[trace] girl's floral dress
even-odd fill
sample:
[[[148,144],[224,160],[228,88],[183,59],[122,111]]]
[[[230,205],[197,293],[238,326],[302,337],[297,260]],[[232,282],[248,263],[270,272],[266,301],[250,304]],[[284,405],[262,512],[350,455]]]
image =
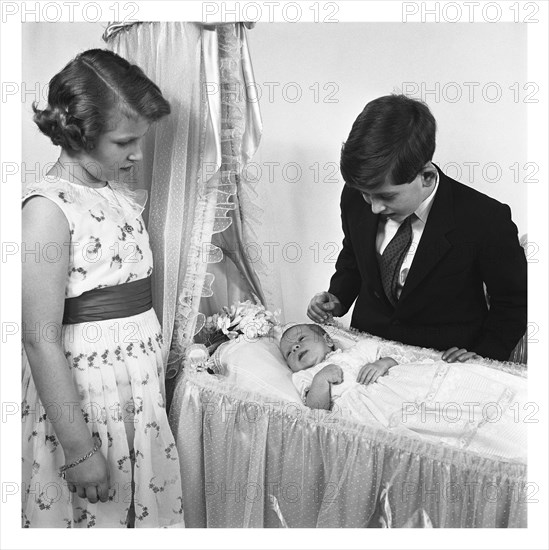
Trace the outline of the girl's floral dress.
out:
[[[59,403],[45,411],[40,402],[26,355],[23,350],[22,394],[23,450],[23,527],[124,527],[135,513],[135,527],[183,526],[183,520],[179,460],[165,410],[163,357],[165,353],[160,324],[153,309],[144,313],[125,318],[66,325],[62,327],[62,340],[67,363],[58,367],[70,369],[80,399],[80,403]],[[47,176],[43,181],[27,189],[22,201],[36,195],[49,198],[62,210],[68,222],[70,231],[70,257],[66,288],[66,298],[76,297],[89,290],[131,282],[152,275],[153,263],[148,236],[141,215],[146,199],[113,184],[98,189]],[[58,476],[59,468],[65,463],[64,454],[49,420],[54,415],[72,415],[80,408],[91,432],[108,464],[110,479],[109,502],[92,504],[68,491],[66,482]],[[50,327],[24,327],[35,332],[37,338],[53,338]],[[39,252],[53,262],[60,251],[53,245]],[[27,261],[35,257],[26,254]]]

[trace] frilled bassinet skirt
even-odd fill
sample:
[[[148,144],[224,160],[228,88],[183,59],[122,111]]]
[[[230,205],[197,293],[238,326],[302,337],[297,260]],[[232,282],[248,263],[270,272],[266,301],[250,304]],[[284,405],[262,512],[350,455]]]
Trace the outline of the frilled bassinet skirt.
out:
[[[60,403],[48,408],[47,415],[41,404],[34,383],[26,355],[23,351],[22,405],[23,461],[23,527],[126,527],[132,500],[135,511],[135,527],[183,526],[183,514],[179,462],[174,440],[166,416],[163,393],[162,334],[154,309],[126,318],[63,326],[63,346],[80,398],[79,406],[109,466],[110,489],[108,502],[92,504],[68,491],[67,483],[58,476],[59,469],[65,462],[62,448],[48,419],[61,414],[75,414],[78,404]],[[132,493],[132,471],[135,489]]]

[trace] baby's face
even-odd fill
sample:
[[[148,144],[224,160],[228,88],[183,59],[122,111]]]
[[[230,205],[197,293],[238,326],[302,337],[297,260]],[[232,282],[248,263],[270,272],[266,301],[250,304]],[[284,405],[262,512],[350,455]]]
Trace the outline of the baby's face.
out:
[[[297,372],[311,367],[323,361],[325,357],[331,350],[330,346],[323,337],[315,332],[306,325],[296,325],[285,332],[280,343],[280,348],[284,358],[292,371]]]

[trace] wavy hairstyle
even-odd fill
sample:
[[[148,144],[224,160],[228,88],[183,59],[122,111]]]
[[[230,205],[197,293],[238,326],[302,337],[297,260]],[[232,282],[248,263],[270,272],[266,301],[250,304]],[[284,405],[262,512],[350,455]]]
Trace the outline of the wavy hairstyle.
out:
[[[78,55],[49,81],[48,106],[42,110],[38,109],[35,101],[32,106],[34,113],[34,120],[41,132],[50,138],[54,145],[58,145],[69,151],[93,150],[100,135],[106,131],[115,111],[131,118],[142,116],[151,123],[170,113],[170,106],[155,83],[151,81],[137,65],[132,64],[112,51],[100,49],[90,49]]]
[[[381,97],[369,102],[355,121],[348,138],[342,147],[340,163],[341,172],[347,186],[364,190],[372,190],[388,181],[395,185],[412,182],[422,170],[425,164],[432,160],[436,144],[436,122],[426,103],[405,96],[396,94]]]

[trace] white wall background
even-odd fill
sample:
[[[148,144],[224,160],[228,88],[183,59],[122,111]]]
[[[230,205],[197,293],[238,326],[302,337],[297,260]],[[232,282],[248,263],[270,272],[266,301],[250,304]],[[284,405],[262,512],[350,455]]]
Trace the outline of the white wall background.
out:
[[[258,179],[258,200],[264,208],[264,231],[256,247],[264,261],[277,263],[283,288],[281,305],[287,321],[303,320],[308,301],[315,292],[326,289],[342,239],[339,215],[339,198],[343,184],[337,169],[340,149],[357,115],[369,100],[396,91],[408,91],[427,101],[439,125],[435,160],[449,175],[511,206],[520,235],[527,232],[526,179],[531,172],[527,160],[526,95],[536,90],[526,85],[527,34],[525,24],[444,24],[358,23],[316,24],[259,23],[248,35],[265,127],[261,145],[247,174]],[[24,24],[23,43],[23,77],[28,89],[44,88],[50,77],[79,51],[93,47],[105,47],[101,39],[103,24]],[[28,91],[24,97],[23,160],[29,167],[55,161],[59,152],[33,127],[30,105],[37,93]]]
[[[23,106],[22,137],[23,185],[33,182],[37,176],[31,170],[36,166],[39,175],[45,175],[50,164],[58,159],[60,148],[53,146],[49,140],[39,132],[32,119],[32,101],[39,101],[41,109],[47,104],[47,87],[49,80],[69,62],[77,53],[93,48],[106,48],[101,36],[107,24],[93,23],[24,23],[22,27],[23,50],[22,55],[22,96]]]

